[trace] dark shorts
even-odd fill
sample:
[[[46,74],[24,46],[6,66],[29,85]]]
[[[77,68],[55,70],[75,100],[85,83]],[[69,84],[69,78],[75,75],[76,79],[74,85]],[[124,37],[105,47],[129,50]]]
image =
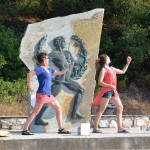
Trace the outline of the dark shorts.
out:
[[[106,98],[110,98],[114,96],[114,91],[113,90],[111,91],[105,92],[103,96],[102,97]]]

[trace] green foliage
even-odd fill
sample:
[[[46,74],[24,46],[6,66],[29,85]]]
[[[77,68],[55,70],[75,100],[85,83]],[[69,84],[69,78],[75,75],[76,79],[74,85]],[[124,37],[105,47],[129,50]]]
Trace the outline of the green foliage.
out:
[[[0,0],[0,19],[1,23],[0,28],[0,74],[1,78],[8,81],[13,84],[15,79],[16,83],[20,79],[24,79],[26,75],[27,71],[26,67],[19,58],[19,48],[22,36],[26,27],[27,23],[34,23],[36,19],[38,21],[51,18],[53,17],[64,16],[77,13],[81,13],[92,9],[99,8],[105,8],[104,17],[104,22],[103,24],[100,48],[100,54],[105,53],[109,55],[111,59],[112,63],[114,67],[122,68],[126,62],[126,58],[129,54],[133,59],[133,60],[126,74],[122,76],[118,76],[119,78],[118,84],[120,90],[125,88],[130,82],[134,82],[141,86],[149,86],[150,58],[150,10],[150,4],[148,0],[93,0],[27,0]],[[98,78],[98,72],[97,70],[96,81]],[[6,91],[7,94],[10,96]]]
[[[0,44],[0,57],[3,59],[0,61],[0,65],[2,66],[5,65],[5,67],[1,68],[0,72],[1,78],[2,76],[4,80],[8,80],[12,81],[20,78],[24,78],[26,76],[27,70],[27,69],[23,63],[19,58],[19,51],[20,41],[21,37],[17,37],[13,31],[14,30],[9,29],[2,25],[0,25],[0,39],[1,43]]]
[[[124,84],[124,86],[130,82],[136,82],[136,84],[140,85],[142,81],[146,80],[146,77],[149,73],[150,69],[147,68],[149,68],[150,60],[150,30],[149,26],[150,22],[150,12],[148,11],[150,7],[150,5],[148,1],[134,0],[133,1],[127,0],[119,1],[121,0],[117,0],[115,1],[111,1],[111,5],[109,5],[109,7],[108,11],[105,16],[109,18],[105,19],[107,18],[104,18],[105,27],[104,25],[103,30],[101,42],[101,48],[100,53],[107,53],[110,57],[112,61],[112,65],[115,67],[122,68],[123,66],[126,62],[126,58],[129,54],[133,59],[133,60],[125,76],[119,76],[119,80],[120,84],[119,85],[120,89],[122,88],[122,84]],[[125,77],[126,78],[127,76],[128,80],[126,81]],[[127,82],[122,82],[125,81]]]
[[[55,0],[53,1],[52,2],[53,8],[53,12],[54,16],[57,16],[61,14],[61,16],[73,14],[87,11],[95,7],[96,7],[97,1],[100,5],[101,1],[102,0],[87,1],[89,0],[85,1],[87,0],[64,0],[66,1],[62,0]]]
[[[128,80],[125,76],[125,78],[119,81],[118,84],[118,90],[120,91],[124,91],[125,87],[126,89],[127,81]]]
[[[143,77],[142,77],[138,80],[139,84],[139,86],[145,89],[146,89],[150,90],[150,74],[144,75],[143,73]]]
[[[35,12],[34,10],[34,15],[35,15],[42,18],[43,19],[54,17],[70,15],[70,14],[74,14],[83,12],[88,11],[92,9],[100,7],[103,8],[104,6],[104,0],[54,0],[48,1],[50,0],[39,1],[37,0],[37,5],[40,4],[39,7],[35,7],[38,8]],[[29,11],[29,6],[28,9]],[[44,14],[43,12],[44,10]]]
[[[6,104],[11,105],[17,102],[19,102],[26,101],[27,97],[27,92],[26,81],[23,79],[18,79],[18,80],[13,82],[5,81],[1,79],[0,80],[0,104]]]
[[[6,63],[6,62],[3,55],[0,54],[0,70]]]

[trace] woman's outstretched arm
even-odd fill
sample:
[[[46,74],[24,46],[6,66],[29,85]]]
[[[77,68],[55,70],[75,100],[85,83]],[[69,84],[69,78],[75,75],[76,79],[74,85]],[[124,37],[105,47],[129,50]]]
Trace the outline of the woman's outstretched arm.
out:
[[[123,70],[119,69],[113,67],[117,74],[124,74],[127,70],[130,63],[132,59],[129,55],[127,58],[127,62],[123,69],[121,69]]]

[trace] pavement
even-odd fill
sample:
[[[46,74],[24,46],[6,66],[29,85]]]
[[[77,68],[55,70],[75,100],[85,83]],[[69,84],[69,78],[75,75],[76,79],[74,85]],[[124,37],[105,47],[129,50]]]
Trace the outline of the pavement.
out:
[[[77,131],[70,134],[58,134],[57,132],[43,133],[36,133],[33,135],[21,135],[21,131],[11,131],[12,136],[8,137],[0,137],[0,150],[49,150],[97,150],[106,149],[119,150],[117,149],[124,150],[133,149],[137,150],[137,149],[141,150],[145,149],[150,150],[150,131],[143,131],[135,128],[127,129],[130,133],[117,133],[117,130],[113,128],[102,128],[103,133],[92,133],[92,129],[90,135],[84,136],[78,135]]]
[[[114,136],[117,137],[135,137],[139,136],[137,137],[149,136],[150,138],[150,131],[144,131],[134,128],[128,129],[126,130],[130,132],[128,133],[117,133],[117,130],[114,128],[101,128],[101,131],[104,133],[92,133],[92,129],[90,132],[90,135],[80,135],[76,132],[71,132],[71,134],[58,134],[57,132],[41,133],[34,133],[34,135],[21,135],[21,131],[11,131],[9,132],[13,135],[9,137],[0,137],[0,140],[8,140],[17,139],[15,140],[20,139],[33,139],[50,138],[71,138],[69,137],[74,138],[85,138],[83,137],[90,138],[92,137],[97,138],[114,137]]]

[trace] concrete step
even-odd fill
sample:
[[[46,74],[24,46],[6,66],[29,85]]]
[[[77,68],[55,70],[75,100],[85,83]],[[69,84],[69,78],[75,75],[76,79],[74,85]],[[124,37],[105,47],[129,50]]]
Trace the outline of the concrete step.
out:
[[[42,133],[35,133],[35,135],[25,136],[21,135],[21,132],[11,132],[13,136],[9,137],[0,137],[0,150],[105,150],[103,149],[110,150],[116,150],[121,149],[119,150],[142,149],[140,150],[148,149],[150,150],[150,131],[142,131],[135,128],[129,129],[127,130],[131,133],[117,133],[117,130],[113,128],[102,128],[103,133],[96,134],[91,132],[89,136],[81,136],[76,133],[78,132],[73,132],[69,135],[61,135],[56,133],[58,132]]]

